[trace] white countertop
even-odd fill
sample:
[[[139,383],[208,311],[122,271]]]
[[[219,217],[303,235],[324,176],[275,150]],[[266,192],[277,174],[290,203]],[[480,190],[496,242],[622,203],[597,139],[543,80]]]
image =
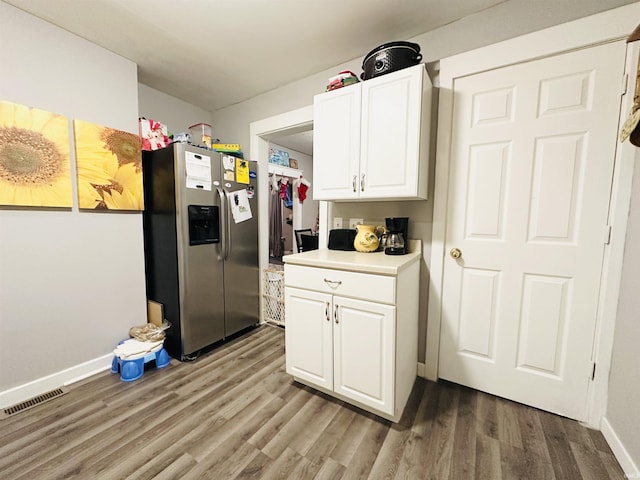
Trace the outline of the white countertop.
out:
[[[315,250],[283,256],[283,260],[286,264],[325,268],[386,275],[397,275],[400,271],[421,258],[422,245],[420,240],[409,240],[410,253],[403,255],[387,255],[383,252],[364,253],[355,251],[344,251],[324,249]]]

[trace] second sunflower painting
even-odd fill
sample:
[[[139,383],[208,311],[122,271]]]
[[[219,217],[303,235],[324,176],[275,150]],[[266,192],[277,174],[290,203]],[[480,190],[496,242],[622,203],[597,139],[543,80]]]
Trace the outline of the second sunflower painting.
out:
[[[141,140],[138,135],[74,119],[74,128],[79,209],[125,210],[143,210],[142,162],[141,155]]]

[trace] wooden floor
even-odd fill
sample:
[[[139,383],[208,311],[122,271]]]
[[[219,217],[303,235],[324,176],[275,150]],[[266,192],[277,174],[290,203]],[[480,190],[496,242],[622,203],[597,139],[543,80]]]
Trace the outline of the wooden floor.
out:
[[[117,374],[103,373],[70,387],[68,394],[0,421],[0,480],[77,478],[84,479],[297,479],[529,479],[624,479],[623,473],[600,433],[583,427],[576,422],[446,382],[417,381],[401,423],[394,424],[293,382],[284,371],[284,332],[279,327],[265,326],[190,363],[173,362],[163,369],[149,368],[140,380],[124,383]]]

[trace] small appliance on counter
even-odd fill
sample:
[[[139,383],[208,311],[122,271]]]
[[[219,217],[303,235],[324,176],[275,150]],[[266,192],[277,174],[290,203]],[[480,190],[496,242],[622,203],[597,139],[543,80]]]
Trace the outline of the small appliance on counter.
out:
[[[354,242],[356,235],[356,229],[334,229],[329,232],[328,247],[329,250],[332,250],[355,251]]]
[[[408,253],[408,217],[387,217],[385,220],[387,230],[388,230],[384,249],[384,253],[388,255],[403,255]]]

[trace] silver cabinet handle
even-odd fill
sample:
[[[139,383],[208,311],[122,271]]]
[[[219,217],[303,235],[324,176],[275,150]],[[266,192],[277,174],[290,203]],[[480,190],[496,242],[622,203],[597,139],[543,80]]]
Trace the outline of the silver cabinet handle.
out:
[[[361,191],[364,192],[365,188],[365,174],[363,173],[361,177],[361,183],[360,181],[361,187]]]
[[[338,306],[336,303],[334,310],[334,319],[336,324],[339,324],[338,315],[339,304]]]
[[[325,309],[325,316],[327,321],[330,322],[329,307],[329,302],[326,302]]]
[[[356,183],[357,175],[354,175],[353,178],[352,184],[353,188],[353,192],[356,192]]]
[[[325,278],[324,277],[324,282],[328,284],[328,285],[332,287],[334,286],[338,287],[337,286],[341,285],[342,281],[336,281]]]

